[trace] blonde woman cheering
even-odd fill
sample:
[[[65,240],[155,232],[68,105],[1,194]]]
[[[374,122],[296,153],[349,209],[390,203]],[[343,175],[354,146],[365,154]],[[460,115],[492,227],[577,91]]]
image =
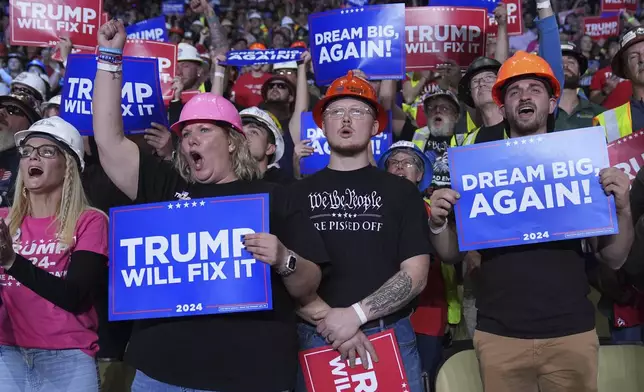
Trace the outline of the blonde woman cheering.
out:
[[[107,217],[101,212],[89,207],[81,184],[80,173],[84,167],[82,138],[73,126],[58,117],[51,117],[34,123],[28,130],[14,134],[20,157],[14,205],[10,210],[0,209],[0,316],[0,388],[4,392],[33,392],[37,391],[58,392],[83,392],[98,391],[98,377],[94,355],[98,349],[97,340],[97,316],[92,304],[92,289],[99,285],[107,260]]]

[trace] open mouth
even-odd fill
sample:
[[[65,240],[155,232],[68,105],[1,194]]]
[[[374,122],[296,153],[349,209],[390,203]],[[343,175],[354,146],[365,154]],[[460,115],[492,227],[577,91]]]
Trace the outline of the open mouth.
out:
[[[438,127],[442,125],[443,123],[443,118],[440,116],[435,116],[433,119],[433,125]]]
[[[518,113],[520,118],[529,118],[535,113],[535,109],[530,105],[523,105],[518,108]]]
[[[194,151],[189,154],[194,162],[194,165],[196,170],[200,170],[202,168],[203,164],[203,157],[198,152],[194,152]]]
[[[42,169],[38,167],[30,167],[28,170],[28,175],[31,177],[38,177],[42,175],[44,173]]]
[[[347,127],[343,128],[342,128],[339,133],[341,137],[347,138],[352,136],[353,132],[353,131],[351,128]]]

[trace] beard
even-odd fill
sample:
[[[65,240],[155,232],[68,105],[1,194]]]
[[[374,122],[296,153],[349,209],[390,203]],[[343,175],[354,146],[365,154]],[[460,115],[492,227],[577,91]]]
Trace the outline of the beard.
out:
[[[564,89],[576,89],[580,87],[580,77],[578,76],[573,76],[565,75],[564,84]]]
[[[525,136],[535,134],[538,130],[546,125],[549,115],[547,106],[546,108],[542,109],[537,108],[537,110],[531,118],[527,120],[520,119],[518,115],[513,111],[508,115],[508,120],[513,130],[520,135]]]
[[[440,126],[436,127],[437,126],[428,125],[429,130],[431,135],[437,137],[449,137],[453,135],[453,132],[455,123],[450,119],[444,117],[443,122]]]

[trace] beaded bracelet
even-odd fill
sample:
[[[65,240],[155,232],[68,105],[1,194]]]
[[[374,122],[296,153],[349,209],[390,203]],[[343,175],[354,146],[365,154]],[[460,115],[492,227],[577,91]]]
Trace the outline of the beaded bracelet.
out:
[[[122,49],[111,48],[103,47],[99,47],[98,50],[100,52],[106,53],[114,55],[122,55],[123,53]]]

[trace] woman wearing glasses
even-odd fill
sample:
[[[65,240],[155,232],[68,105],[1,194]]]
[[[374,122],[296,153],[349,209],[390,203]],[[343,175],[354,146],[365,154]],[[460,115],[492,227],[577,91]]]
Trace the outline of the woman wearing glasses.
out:
[[[101,212],[89,207],[81,184],[80,173],[84,167],[82,138],[73,126],[57,116],[35,122],[29,129],[15,134],[20,156],[14,203],[11,209],[0,209],[0,330],[0,381],[3,391],[58,391],[75,392],[98,391],[98,377],[94,356],[98,349],[97,317],[92,304],[93,287],[98,286],[107,262],[107,217]]]

